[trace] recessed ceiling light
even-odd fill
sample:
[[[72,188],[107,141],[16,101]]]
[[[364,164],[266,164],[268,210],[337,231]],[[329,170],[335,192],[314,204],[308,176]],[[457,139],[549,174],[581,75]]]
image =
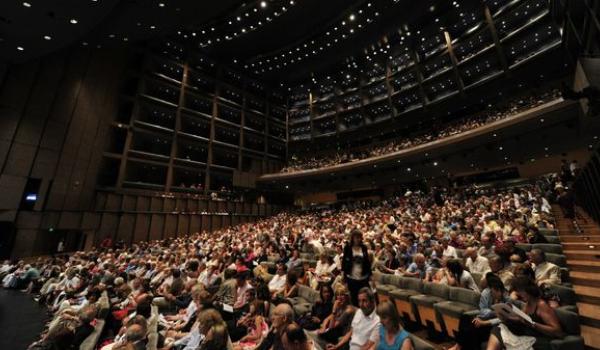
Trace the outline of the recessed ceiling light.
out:
[[[352,13],[349,17],[350,22],[351,21],[354,21],[355,19],[355,15],[353,14]]]
[[[51,36],[47,35],[46,34],[43,38],[46,40],[51,40],[52,39]]]
[[[70,23],[73,24],[77,24],[78,22],[78,20],[74,18],[72,18],[71,20],[70,18]]]
[[[17,50],[22,51],[25,49],[21,46],[17,46]]]
[[[265,1],[261,1],[260,5],[262,8],[266,8],[267,6],[267,2]]]
[[[24,2],[21,4],[25,7],[31,8],[29,7],[33,6],[28,2]]]
[[[157,6],[161,7],[165,7],[165,3],[161,3],[163,2],[157,4],[159,5]]]

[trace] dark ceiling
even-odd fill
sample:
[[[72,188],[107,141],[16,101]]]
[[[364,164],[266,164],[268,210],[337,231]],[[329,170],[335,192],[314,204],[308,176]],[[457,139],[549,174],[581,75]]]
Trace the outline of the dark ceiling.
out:
[[[462,0],[458,2],[427,0],[276,0],[243,2],[238,0],[203,1],[181,0],[44,0],[12,1],[0,1],[0,60],[18,63],[37,58],[69,45],[87,45],[95,47],[109,47],[170,38],[184,41],[193,46],[201,46],[211,56],[224,63],[234,65],[250,74],[257,74],[262,81],[296,83],[310,77],[313,72],[323,71],[379,41],[385,34],[402,27],[418,28],[448,14],[481,5],[481,0]],[[300,61],[275,69],[258,70],[259,61],[275,63],[274,57],[316,41],[315,46],[325,42],[327,32],[340,25],[341,21],[348,22],[348,26],[340,29],[349,31],[355,24],[356,31],[347,32],[347,38],[322,49]],[[207,38],[213,38],[219,33],[224,39],[206,46]],[[240,34],[224,40],[226,30],[237,30]],[[73,18],[78,23],[70,23]],[[252,23],[257,25],[250,30]]]

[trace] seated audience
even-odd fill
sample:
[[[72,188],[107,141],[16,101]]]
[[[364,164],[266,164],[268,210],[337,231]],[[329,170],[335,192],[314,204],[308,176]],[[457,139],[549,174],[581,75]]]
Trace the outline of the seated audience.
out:
[[[510,338],[511,342],[518,342],[523,348],[544,349],[550,348],[550,340],[563,336],[563,332],[557,316],[555,312],[541,297],[541,292],[538,286],[530,279],[526,277],[517,277],[513,283],[513,287],[522,305],[520,309],[531,318],[532,322],[528,322],[523,318],[518,316],[514,317],[505,317],[499,314],[502,322],[501,324],[493,328],[488,342],[487,349],[492,350],[501,349],[505,347],[504,342]]]

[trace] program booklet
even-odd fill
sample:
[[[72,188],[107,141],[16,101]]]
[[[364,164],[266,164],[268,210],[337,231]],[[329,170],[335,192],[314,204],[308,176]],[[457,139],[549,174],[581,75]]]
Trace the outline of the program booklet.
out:
[[[534,323],[531,317],[522,311],[516,306],[512,304],[505,303],[499,304],[495,306],[495,310],[497,315],[501,316],[505,319],[512,319],[521,318],[525,320],[530,323]]]

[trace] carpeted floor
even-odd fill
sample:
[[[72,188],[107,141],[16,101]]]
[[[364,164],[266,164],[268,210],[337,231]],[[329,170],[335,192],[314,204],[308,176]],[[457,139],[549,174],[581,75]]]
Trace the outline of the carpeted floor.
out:
[[[8,290],[0,289],[0,349],[13,349],[17,350],[26,349],[34,341],[38,339],[47,318],[45,309],[41,307],[33,300],[31,296],[15,290]]]

